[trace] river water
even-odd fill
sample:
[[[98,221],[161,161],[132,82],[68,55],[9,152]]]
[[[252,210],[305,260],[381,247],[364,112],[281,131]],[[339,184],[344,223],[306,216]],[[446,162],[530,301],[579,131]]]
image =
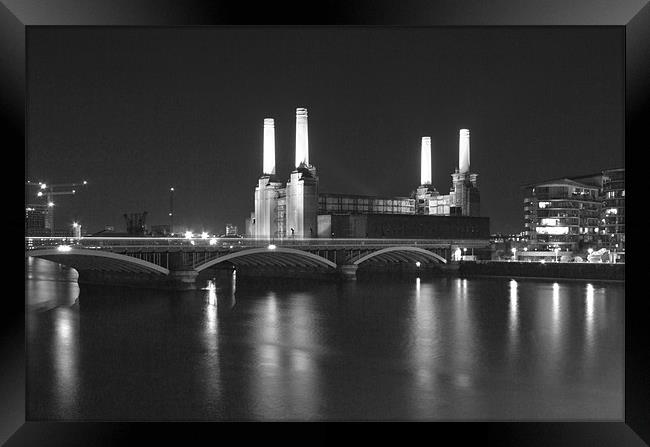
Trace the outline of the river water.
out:
[[[277,280],[242,278],[228,272],[209,282],[204,290],[178,293],[134,290],[78,289],[76,272],[47,261],[30,258],[26,263],[27,357],[27,420],[560,420],[621,420],[623,416],[624,328],[624,283],[533,279],[369,276],[352,282]]]

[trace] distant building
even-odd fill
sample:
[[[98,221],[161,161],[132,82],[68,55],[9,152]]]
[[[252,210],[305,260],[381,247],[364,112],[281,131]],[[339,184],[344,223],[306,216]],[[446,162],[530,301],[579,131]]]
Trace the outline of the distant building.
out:
[[[529,255],[534,257],[536,251],[551,252],[558,248],[562,252],[583,253],[590,249],[595,250],[603,246],[611,246],[623,252],[625,237],[624,214],[624,199],[625,193],[624,168],[605,170],[599,173],[576,177],[560,178],[523,186],[524,235],[526,239]]]
[[[47,226],[49,210],[48,205],[36,204],[30,204],[26,206],[25,213],[25,232],[26,236],[45,236],[51,234],[50,228]]]
[[[524,186],[524,232],[527,238],[529,250],[548,251],[558,248],[563,251],[576,251],[597,244],[600,213],[600,184],[581,183],[570,178],[561,178]]]
[[[126,228],[126,232],[131,236],[143,236],[147,233],[146,220],[148,213],[147,211],[140,213],[134,213],[124,214],[123,216],[125,220]]]
[[[238,235],[238,227],[232,224],[226,224],[225,229],[225,235],[228,236],[234,236]]]
[[[511,234],[502,234],[499,233],[490,235],[490,245],[492,257],[493,260],[510,260],[515,258],[519,259],[524,255],[526,250],[527,250],[525,238],[523,233]]]
[[[274,120],[270,118],[264,119],[263,160],[263,172],[255,189],[255,209],[246,220],[246,235],[250,237],[267,238],[364,237],[399,237],[456,238],[469,237],[484,238],[486,242],[489,235],[489,218],[480,218],[480,196],[477,182],[478,174],[470,172],[469,155],[469,130],[461,129],[459,135],[459,166],[452,175],[451,193],[442,195],[431,184],[431,137],[423,137],[421,147],[421,185],[407,197],[381,197],[358,195],[323,193],[319,191],[319,180],[316,168],[309,163],[307,109],[297,108],[296,113],[296,151],[295,168],[285,185],[275,174],[275,153]],[[390,216],[383,219],[376,216]],[[454,220],[457,216],[465,219]]]
[[[163,225],[151,225],[150,230],[151,236],[158,237],[169,237],[171,234],[170,229],[170,225],[166,224],[161,224]]]
[[[617,169],[610,169],[603,171],[602,190],[602,197],[603,201],[602,205],[601,222],[601,236],[603,244],[618,251],[625,251],[625,168],[619,168]]]

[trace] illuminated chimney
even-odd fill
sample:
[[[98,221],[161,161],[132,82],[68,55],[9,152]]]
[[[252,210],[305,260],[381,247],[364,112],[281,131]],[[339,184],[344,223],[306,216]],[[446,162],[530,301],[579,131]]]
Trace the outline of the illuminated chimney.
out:
[[[432,181],[431,164],[431,137],[422,137],[421,144],[421,185],[430,185]]]
[[[306,108],[296,108],[296,142],[295,165],[298,168],[302,162],[309,167],[308,147],[308,117]]]
[[[460,129],[459,138],[459,173],[465,173],[469,172],[470,168],[470,140],[469,129]]]
[[[269,118],[264,119],[263,136],[263,174],[270,175],[275,174],[275,143],[274,120],[275,119]]]

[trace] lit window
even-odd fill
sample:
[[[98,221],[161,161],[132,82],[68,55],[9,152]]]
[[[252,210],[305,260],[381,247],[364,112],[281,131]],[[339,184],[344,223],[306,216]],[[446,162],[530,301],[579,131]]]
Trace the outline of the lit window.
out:
[[[541,225],[553,226],[557,226],[559,222],[559,220],[558,219],[550,218],[545,218],[541,219]]]

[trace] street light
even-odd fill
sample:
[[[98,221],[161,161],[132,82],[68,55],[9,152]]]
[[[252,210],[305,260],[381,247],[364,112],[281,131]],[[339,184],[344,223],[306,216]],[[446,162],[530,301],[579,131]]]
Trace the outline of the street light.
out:
[[[189,230],[185,232],[185,237],[186,239],[190,239],[194,236],[193,235],[192,231]]]

